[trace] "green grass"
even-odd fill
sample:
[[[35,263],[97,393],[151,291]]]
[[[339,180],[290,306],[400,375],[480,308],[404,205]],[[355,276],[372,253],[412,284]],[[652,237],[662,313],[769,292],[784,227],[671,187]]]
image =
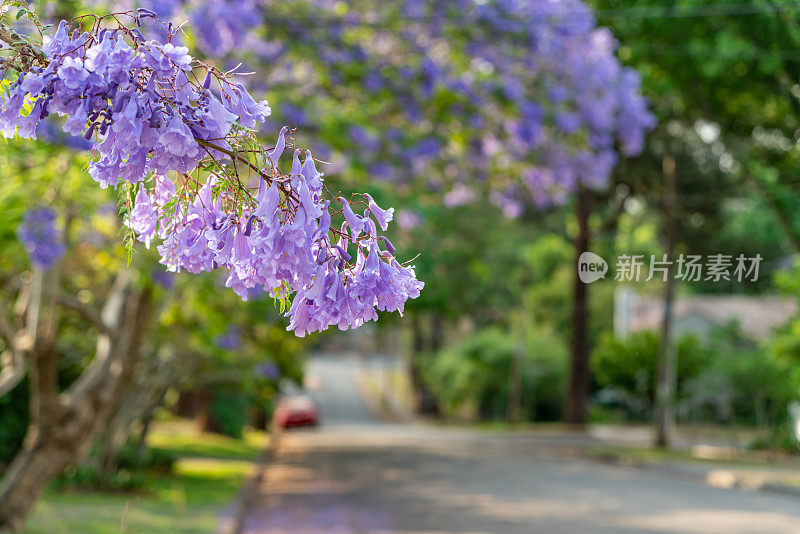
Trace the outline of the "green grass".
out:
[[[690,462],[723,467],[768,467],[780,465],[790,468],[796,468],[800,466],[795,458],[782,458],[778,461],[765,459],[763,454],[747,452],[738,453],[735,457],[722,457],[716,458],[699,455],[691,450],[663,449],[652,447],[627,446],[622,445],[598,445],[590,449],[591,454],[601,459],[638,464],[655,464],[673,461],[678,462]]]
[[[217,434],[206,433],[202,435],[195,431],[193,422],[184,420],[175,420],[156,424],[149,436],[148,443],[151,448],[167,451],[178,457],[194,457],[232,459],[255,461],[267,444],[267,435],[263,432],[246,429],[242,440],[238,440]]]
[[[167,533],[174,534],[207,533],[215,530],[220,512],[231,500],[252,469],[267,440],[265,433],[249,431],[241,441],[217,435],[196,432],[189,421],[171,421],[157,424],[148,440],[151,447],[171,452],[177,458],[173,474],[148,478],[144,491],[139,494],[112,494],[96,492],[48,491],[38,503],[25,531],[30,534],[108,534],[117,533],[136,534]]]

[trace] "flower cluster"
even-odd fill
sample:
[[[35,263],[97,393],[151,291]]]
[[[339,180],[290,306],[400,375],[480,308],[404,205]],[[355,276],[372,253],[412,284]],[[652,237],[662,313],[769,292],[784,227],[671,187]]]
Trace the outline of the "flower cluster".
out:
[[[402,311],[406,299],[417,297],[423,284],[416,279],[413,269],[396,261],[390,241],[378,235],[377,227],[386,230],[394,211],[380,209],[369,195],[363,194],[364,215],[354,213],[350,200],[329,198],[310,151],[294,147],[289,129],[284,126],[273,149],[263,149],[250,132],[271,113],[266,101],[256,102],[242,85],[231,81],[230,76],[191,58],[187,48],[148,40],[137,29],[118,22],[122,16],[131,16],[138,25],[144,18],[159,22],[151,10],[95,17],[89,32],[71,31],[68,23],[62,21],[54,35],[45,38],[42,50],[45,60],[26,66],[7,58],[5,72],[20,71],[4,96],[0,127],[6,137],[36,138],[36,125],[52,113],[67,117],[63,131],[90,140],[99,159],[91,162],[89,172],[101,187],[122,185],[135,191],[125,224],[148,247],[157,239],[161,262],[171,271],[203,272],[223,268],[230,271],[226,284],[246,300],[254,287],[284,298],[291,292],[297,292],[288,314],[291,329],[299,336],[335,325],[344,330],[377,318],[376,310]],[[295,148],[290,172],[282,172],[281,157],[285,150]],[[196,75],[199,71],[206,72],[201,83]],[[339,228],[332,218],[343,218]]]
[[[428,183],[439,177],[455,176],[459,181],[486,183],[499,193],[491,196],[508,214],[519,214],[522,202],[543,206],[564,202],[576,188],[604,189],[620,152],[625,157],[641,152],[645,134],[655,123],[640,92],[640,78],[634,70],[623,67],[615,55],[617,44],[607,29],[598,27],[590,8],[580,0],[411,0],[377,3],[366,0],[350,0],[344,13],[337,1],[307,0],[288,8],[282,3],[264,3],[265,18],[274,22],[280,41],[286,43],[279,61],[269,60],[270,69],[280,72],[283,63],[288,80],[307,88],[310,79],[320,81],[313,93],[318,99],[327,93],[337,101],[359,93],[376,103],[369,113],[386,118],[349,131],[350,146],[358,148],[358,163],[376,177],[394,180],[416,176]],[[290,105],[276,109],[284,121],[324,131],[324,124],[315,124],[316,114],[297,115]],[[307,64],[310,55],[319,59],[313,62],[314,75],[291,81],[293,66],[300,60]],[[351,117],[357,110],[342,110]]]
[[[645,133],[655,122],[639,92],[640,81],[637,72],[623,67],[615,56],[616,43],[607,29],[598,27],[590,9],[582,0],[499,0],[485,3],[471,0],[411,0],[377,3],[366,0],[351,0],[343,12],[341,3],[329,0],[299,0],[290,4],[252,0],[166,0],[123,0],[123,4],[151,7],[171,22],[192,21],[185,29],[202,53],[220,58],[235,49],[256,70],[270,71],[270,79],[290,88],[285,98],[312,93],[317,100],[330,97],[337,107],[354,94],[363,94],[377,105],[370,114],[387,118],[379,122],[362,117],[367,127],[349,127],[347,139],[322,139],[337,146],[349,141],[355,161],[375,179],[394,181],[414,178],[433,183],[455,174],[461,182],[454,190],[464,192],[469,181],[487,182],[495,192],[490,198],[509,215],[520,214],[526,203],[542,207],[565,202],[576,188],[604,189],[620,153],[626,157],[641,152]],[[283,123],[322,132],[324,138],[331,114],[307,113],[316,106],[312,100],[300,107],[287,99],[276,110]],[[270,21],[269,42],[251,30],[264,20]],[[251,90],[268,83],[266,78],[251,79]],[[297,64],[313,70],[298,76]],[[350,119],[360,111],[340,110]],[[318,152],[325,154],[323,143],[317,141]],[[433,184],[435,190],[454,184]],[[149,33],[157,38],[163,31]]]
[[[49,269],[55,261],[59,259],[64,253],[65,249],[60,231],[55,226],[56,214],[53,209],[44,207],[28,210],[25,214],[22,222],[18,228],[18,238],[22,242],[30,257],[31,262],[36,266],[45,270]]]
[[[401,264],[393,257],[394,248],[386,238],[378,235],[377,228],[386,229],[393,216],[393,209],[382,210],[368,194],[363,194],[365,209],[362,215],[356,214],[348,201],[340,196],[336,202],[344,219],[339,230],[332,226],[331,202],[324,199],[323,181],[310,153],[294,149],[291,169],[284,179],[268,181],[263,178],[251,204],[237,213],[225,209],[234,201],[228,191],[217,188],[217,180],[212,178],[205,183],[184,210],[175,211],[169,206],[177,194],[172,180],[157,176],[152,194],[141,184],[127,223],[147,246],[157,237],[163,241],[158,247],[162,262],[170,270],[196,273],[224,267],[230,271],[225,283],[246,301],[251,289],[257,287],[269,291],[286,289],[297,292],[288,314],[291,318],[290,327],[299,336],[335,325],[344,330],[377,319],[376,310],[402,312],[406,299],[418,297],[424,284],[417,280],[412,269]],[[274,149],[270,153],[269,162],[276,170],[285,147],[287,130],[284,126]]]
[[[69,117],[64,124],[64,132],[94,140],[93,149],[101,158],[90,165],[90,175],[103,187],[116,186],[119,181],[134,183],[141,181],[151,172],[162,174],[172,171],[186,173],[194,169],[206,153],[198,141],[226,138],[236,124],[249,128],[265,119],[271,110],[265,102],[255,102],[243,87],[217,75],[223,102],[208,89],[216,72],[209,70],[203,85],[191,83],[193,62],[187,48],[147,41],[136,29],[99,29],[94,33],[71,31],[63,20],[54,36],[46,38],[42,48],[47,60],[46,65],[32,67],[11,84],[0,117],[0,129],[5,137],[36,138],[36,124],[52,113]],[[125,36],[130,37],[134,47],[126,43]]]

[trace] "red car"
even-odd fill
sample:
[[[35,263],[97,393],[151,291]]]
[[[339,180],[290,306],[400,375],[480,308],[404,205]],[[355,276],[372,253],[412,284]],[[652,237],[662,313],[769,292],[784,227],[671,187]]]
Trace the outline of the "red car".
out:
[[[318,410],[312,399],[306,395],[294,395],[281,398],[274,411],[273,418],[276,424],[285,429],[286,428],[300,426],[315,426],[318,422]]]

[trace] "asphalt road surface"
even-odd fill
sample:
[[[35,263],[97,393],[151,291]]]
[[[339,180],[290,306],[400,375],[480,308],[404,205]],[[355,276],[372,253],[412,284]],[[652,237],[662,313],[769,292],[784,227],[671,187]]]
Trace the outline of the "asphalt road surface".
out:
[[[354,376],[361,364],[357,360],[315,359],[309,368],[318,380],[313,393],[331,419],[317,430],[290,432],[284,436],[277,461],[270,467],[246,526],[246,533],[344,533],[397,532],[420,533],[464,532],[477,533],[624,533],[643,532],[715,533],[800,532],[800,498],[775,494],[716,488],[640,469],[601,464],[576,457],[573,452],[587,443],[583,435],[512,433],[454,429],[422,425],[381,424],[369,419],[369,412],[357,402]]]

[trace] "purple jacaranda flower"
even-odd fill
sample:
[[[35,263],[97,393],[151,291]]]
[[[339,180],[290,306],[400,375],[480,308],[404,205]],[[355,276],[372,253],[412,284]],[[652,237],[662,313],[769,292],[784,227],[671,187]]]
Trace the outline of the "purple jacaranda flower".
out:
[[[323,174],[317,170],[311,152],[308,150],[305,151],[305,159],[302,164],[301,173],[303,177],[304,177],[309,188],[313,192],[318,192],[322,187],[322,180]]]
[[[249,128],[253,128],[257,122],[261,124],[272,111],[266,100],[257,103],[241,84],[236,84],[230,86],[229,90],[224,93],[223,98],[227,105],[228,109],[236,115],[243,126]]]
[[[377,249],[378,227],[386,229],[393,216],[393,209],[381,210],[369,196],[369,208],[361,217],[341,198],[349,236],[339,235],[340,243],[332,244],[330,201],[311,152],[295,149],[289,176],[278,173],[279,159],[286,146],[288,127],[281,130],[275,149],[258,153],[270,161],[254,199],[248,194],[234,193],[226,177],[238,173],[236,157],[226,152],[248,135],[243,131],[264,121],[270,110],[265,100],[257,103],[242,85],[229,82],[229,75],[208,69],[203,83],[187,70],[201,67],[178,42],[146,41],[137,28],[97,28],[83,33],[62,22],[54,34],[46,36],[43,60],[7,84],[0,113],[0,128],[5,136],[31,137],[47,115],[66,117],[63,131],[87,141],[96,157],[89,165],[90,176],[103,187],[138,183],[135,201],[124,222],[147,247],[156,239],[160,262],[171,272],[200,272],[218,269],[226,272],[225,284],[246,300],[253,294],[284,287],[296,293],[290,312],[290,328],[299,335],[336,325],[342,329],[353,328],[378,317],[375,309],[401,309],[397,299],[409,295],[407,278],[392,255],[394,248],[387,240],[383,252]],[[19,233],[32,253],[33,261],[44,265],[59,245],[48,246],[46,239],[34,240],[24,226]],[[359,45],[338,55],[366,59],[368,53]],[[209,168],[197,166],[212,159],[222,170],[213,177],[203,176]],[[140,9],[135,16],[138,22],[152,18],[155,13]],[[40,234],[56,236],[44,220]]]
[[[371,196],[371,195],[365,193],[364,196],[368,202],[369,210],[375,218],[382,230],[386,231],[388,227],[388,223],[393,219],[394,208],[389,208],[385,210],[379,208]]]
[[[256,370],[255,371],[257,375],[274,381],[281,379],[281,371],[279,366],[274,362],[265,362],[256,366]]]
[[[241,348],[242,343],[241,334],[241,329],[235,325],[231,325],[226,329],[224,333],[219,335],[214,338],[214,345],[221,350],[231,351],[235,351]]]
[[[278,161],[282,154],[285,148],[286,144],[285,139],[286,135],[289,130],[288,126],[283,126],[280,131],[278,138],[275,145],[273,149],[268,152],[268,157],[272,164],[273,169],[278,169]]]
[[[337,199],[343,206],[343,213],[348,226],[350,229],[350,233],[353,240],[356,240],[364,229],[364,222],[361,217],[357,216],[353,211],[348,201],[341,196]]]
[[[157,171],[162,172],[169,170],[175,170],[179,172],[187,172],[194,167],[201,154],[200,147],[194,138],[191,131],[176,112],[168,125],[160,134],[158,138],[158,150],[154,152],[150,165]]]
[[[52,208],[42,207],[28,210],[25,214],[17,232],[18,236],[28,253],[32,263],[38,267],[45,270],[49,269],[55,261],[64,254],[65,248],[62,239],[61,231],[55,226],[56,214]]]
[[[171,43],[165,43],[161,49],[163,54],[171,60],[173,64],[177,65],[180,69],[187,70],[191,67],[192,58],[188,53],[188,48],[183,46],[176,46]]]
[[[150,197],[141,183],[135,199],[134,207],[131,211],[128,225],[137,235],[138,240],[144,243],[148,250],[155,234],[158,218],[157,213],[152,204]]]
[[[114,38],[111,33],[106,33],[98,42],[87,50],[85,66],[91,71],[101,76],[106,77],[109,81],[117,83],[125,83],[127,76],[127,70],[133,57],[135,56],[135,52],[124,40],[120,39]]]
[[[115,142],[119,151],[127,156],[136,152],[140,145],[142,130],[142,121],[138,118],[139,108],[135,98],[131,97],[125,105],[121,113],[115,114],[115,121],[111,128],[116,137]]]
[[[316,219],[322,215],[322,208],[312,197],[311,192],[305,182],[302,182],[299,187],[298,195],[300,199],[300,206],[305,212],[306,216],[310,219]]]
[[[62,83],[69,89],[78,89],[81,85],[89,76],[89,72],[84,67],[83,59],[66,56],[63,61],[57,72]]]

